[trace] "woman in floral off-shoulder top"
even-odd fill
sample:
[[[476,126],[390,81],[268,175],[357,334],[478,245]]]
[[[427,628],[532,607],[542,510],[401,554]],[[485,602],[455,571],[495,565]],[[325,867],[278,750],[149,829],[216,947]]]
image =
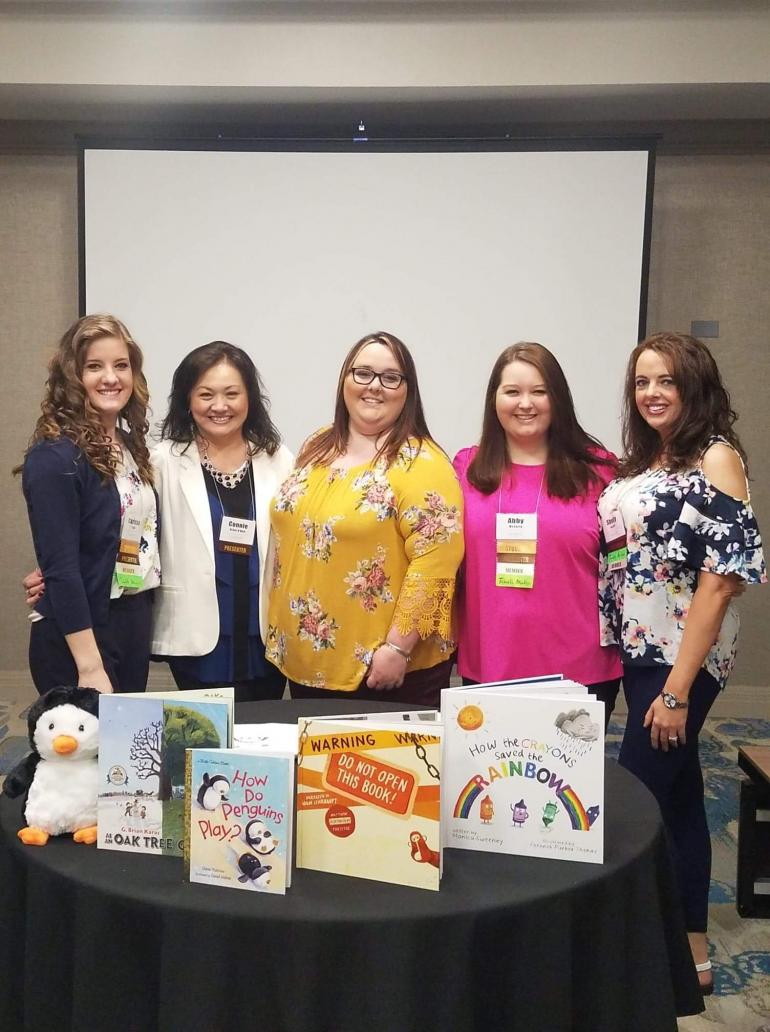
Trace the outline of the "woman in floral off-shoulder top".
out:
[[[698,735],[711,706],[733,668],[739,622],[732,599],[742,584],[766,581],[760,536],[751,507],[741,445],[732,427],[736,417],[712,356],[704,344],[689,336],[660,333],[639,344],[630,357],[625,389],[623,477],[608,485],[598,504],[605,546],[600,571],[600,616],[603,644],[621,645],[628,716],[619,762],[643,780],[657,798],[669,836],[694,960],[704,995],[714,990],[706,936],[711,854],[698,752]]]
[[[451,615],[456,573],[463,556],[462,501],[459,485],[447,456],[431,439],[423,414],[413,360],[403,343],[391,334],[381,332],[365,337],[352,348],[343,365],[339,381],[334,424],[310,438],[300,452],[295,471],[281,486],[270,509],[276,547],[267,636],[267,655],[288,677],[293,698],[355,693],[358,698],[386,697],[425,705],[438,703],[440,689],[448,685],[454,647],[451,637]]]

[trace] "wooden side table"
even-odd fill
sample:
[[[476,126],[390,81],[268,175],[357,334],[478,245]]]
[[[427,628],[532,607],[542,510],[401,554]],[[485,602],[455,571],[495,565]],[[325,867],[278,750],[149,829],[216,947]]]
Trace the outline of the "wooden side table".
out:
[[[738,764],[749,777],[741,782],[739,814],[736,902],[738,914],[743,917],[770,917],[770,747],[749,746],[739,749]]]

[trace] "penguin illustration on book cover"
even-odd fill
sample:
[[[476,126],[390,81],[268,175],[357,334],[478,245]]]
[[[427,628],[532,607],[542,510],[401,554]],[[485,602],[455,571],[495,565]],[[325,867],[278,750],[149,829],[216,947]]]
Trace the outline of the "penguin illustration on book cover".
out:
[[[30,708],[28,716],[28,733],[32,752],[7,776],[3,791],[11,798],[27,793],[24,814],[28,826],[18,830],[18,837],[27,845],[44,846],[50,836],[72,832],[74,841],[93,844],[97,839],[96,814],[98,787],[98,716],[99,692],[90,688],[60,686],[47,691]]]

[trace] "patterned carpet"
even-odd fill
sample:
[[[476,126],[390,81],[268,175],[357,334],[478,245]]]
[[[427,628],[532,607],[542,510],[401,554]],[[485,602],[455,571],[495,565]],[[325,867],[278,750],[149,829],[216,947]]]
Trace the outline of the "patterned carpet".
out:
[[[735,908],[736,851],[739,784],[743,775],[736,763],[738,747],[745,744],[770,744],[770,720],[708,719],[701,740],[701,755],[705,778],[708,818],[712,836],[713,866],[709,909],[711,957],[714,966],[715,994],[706,1000],[706,1012],[701,1016],[680,1020],[681,1032],[717,1032],[719,1028],[737,1032],[770,1032],[770,920],[740,919]],[[0,779],[27,751],[25,714],[29,701],[27,697],[17,702],[0,700]],[[616,759],[622,735],[622,723],[612,720],[607,740],[607,754]]]

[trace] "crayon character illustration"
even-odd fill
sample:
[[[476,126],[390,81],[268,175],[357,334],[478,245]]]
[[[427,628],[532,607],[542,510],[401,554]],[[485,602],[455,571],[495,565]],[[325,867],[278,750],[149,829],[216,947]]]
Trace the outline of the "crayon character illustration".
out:
[[[543,811],[542,818],[543,825],[547,830],[553,822],[558,811],[556,803],[550,801],[545,804]]]
[[[522,827],[524,823],[530,816],[523,798],[514,805],[511,804],[513,826],[516,828]]]
[[[488,824],[491,822],[494,816],[494,805],[488,794],[480,802],[480,818],[483,823]]]
[[[440,866],[440,856],[439,852],[430,848],[424,836],[419,831],[413,831],[409,837],[412,859],[420,863],[429,863],[438,869]]]
[[[589,821],[589,826],[592,826],[595,821],[599,815],[600,811],[600,805],[593,805],[587,809],[586,813]]]

